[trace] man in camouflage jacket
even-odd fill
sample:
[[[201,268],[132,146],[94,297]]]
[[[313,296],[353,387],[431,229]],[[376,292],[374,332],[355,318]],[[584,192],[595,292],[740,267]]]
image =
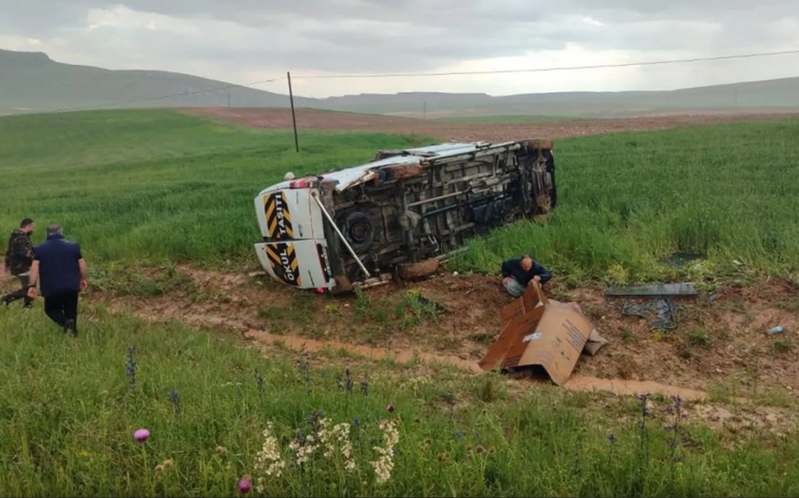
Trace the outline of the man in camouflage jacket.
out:
[[[32,305],[32,299],[27,295],[29,286],[29,271],[34,257],[33,248],[30,237],[36,226],[31,218],[24,218],[20,224],[20,228],[13,231],[9,239],[7,252],[5,258],[5,272],[13,275],[18,278],[22,286],[22,288],[3,297],[2,300],[3,304],[7,306],[12,302],[20,299],[24,299],[24,308],[29,309]]]

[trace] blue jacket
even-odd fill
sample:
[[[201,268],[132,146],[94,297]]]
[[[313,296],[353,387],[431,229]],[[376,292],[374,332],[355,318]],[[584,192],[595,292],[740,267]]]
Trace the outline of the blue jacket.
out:
[[[521,266],[521,258],[514,258],[504,262],[502,265],[502,273],[503,277],[513,277],[523,286],[527,286],[534,276],[540,276],[541,280],[541,285],[543,285],[552,278],[552,274],[543,266],[535,261],[533,261],[533,264],[529,272],[525,271]]]
[[[62,236],[54,236],[34,248],[34,261],[39,261],[39,279],[42,296],[46,298],[58,294],[80,292],[80,268],[78,262],[82,257],[79,243],[66,241]]]

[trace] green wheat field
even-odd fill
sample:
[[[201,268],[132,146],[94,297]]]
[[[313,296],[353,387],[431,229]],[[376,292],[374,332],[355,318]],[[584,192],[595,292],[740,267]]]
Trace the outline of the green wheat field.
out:
[[[0,309],[0,492],[4,496],[613,496],[796,496],[799,492],[799,438],[758,432],[732,434],[710,430],[689,417],[680,401],[654,395],[646,399],[565,392],[554,387],[518,390],[497,375],[467,376],[443,367],[368,361],[327,350],[308,358],[280,350],[267,356],[230,334],[199,332],[179,323],[155,326],[83,301],[77,340],[58,333],[39,310]],[[6,234],[26,215],[38,221],[37,243],[50,222],[63,224],[67,237],[80,242],[92,271],[184,262],[211,268],[258,267],[251,247],[259,236],[252,201],[259,190],[282,179],[287,170],[298,175],[367,162],[378,149],[424,145],[435,139],[372,134],[300,133],[302,153],[294,153],[292,132],[244,129],[166,111],[136,110],[0,118],[0,226]],[[742,266],[764,275],[795,275],[799,266],[799,119],[556,140],[558,209],[546,224],[518,222],[474,243],[451,264],[461,271],[496,273],[503,258],[528,251],[577,285],[608,279],[633,282],[658,277],[669,271],[659,261],[677,251],[702,254],[713,273]],[[146,428],[150,437],[138,442],[133,434]]]

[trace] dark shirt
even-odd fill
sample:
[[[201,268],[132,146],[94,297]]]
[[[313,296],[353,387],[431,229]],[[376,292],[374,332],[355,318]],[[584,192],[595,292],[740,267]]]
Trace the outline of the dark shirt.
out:
[[[9,239],[7,252],[5,259],[5,266],[10,270],[13,275],[19,275],[27,272],[30,268],[33,258],[33,249],[30,239],[30,235],[23,230],[17,228],[11,235]]]
[[[79,243],[67,241],[62,236],[54,236],[34,248],[34,260],[39,262],[39,278],[42,296],[46,298],[58,294],[80,292],[80,268],[78,262],[82,257]]]
[[[514,277],[522,286],[527,286],[532,279],[536,276],[540,276],[541,280],[541,285],[543,285],[552,278],[552,274],[542,265],[534,261],[530,271],[525,271],[521,266],[521,258],[514,258],[504,262],[502,265],[502,273],[503,277]]]

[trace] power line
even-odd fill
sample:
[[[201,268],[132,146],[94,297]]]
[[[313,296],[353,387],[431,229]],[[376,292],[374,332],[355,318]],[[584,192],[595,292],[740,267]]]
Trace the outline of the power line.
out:
[[[141,98],[93,105],[80,106],[76,107],[59,109],[51,112],[56,113],[69,112],[94,109],[98,108],[137,103],[161,100],[177,97],[192,95],[203,93],[226,90],[239,87],[244,88],[249,88],[256,85],[270,83],[284,79],[286,78],[282,76],[270,79],[255,81],[250,83],[242,84],[230,84],[218,87],[187,91],[179,93],[163,95],[154,97]]]
[[[446,72],[428,73],[397,73],[375,74],[351,74],[329,75],[297,76],[292,76],[293,79],[332,79],[355,78],[384,78],[407,77],[449,76],[472,75],[481,75],[515,73],[549,72],[629,67],[640,66],[647,66],[711,61],[752,58],[783,55],[799,54],[799,49],[774,52],[767,52],[697,58],[650,61],[580,66],[568,66],[520,69]]]

